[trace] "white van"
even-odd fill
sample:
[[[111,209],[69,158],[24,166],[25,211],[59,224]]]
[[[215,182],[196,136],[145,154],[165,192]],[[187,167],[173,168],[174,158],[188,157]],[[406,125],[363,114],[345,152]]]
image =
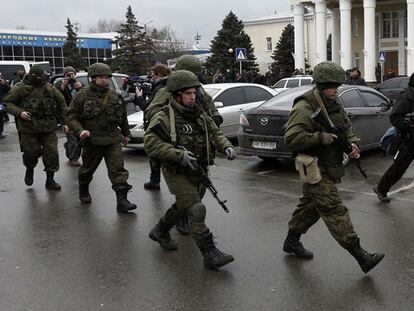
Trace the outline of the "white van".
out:
[[[46,62],[39,62],[19,61],[0,61],[0,73],[2,73],[3,78],[9,81],[13,79],[15,77],[18,70],[24,70],[26,73],[29,72],[31,66],[35,65],[41,65],[44,69],[45,71],[50,73],[51,69],[49,62],[45,61]]]

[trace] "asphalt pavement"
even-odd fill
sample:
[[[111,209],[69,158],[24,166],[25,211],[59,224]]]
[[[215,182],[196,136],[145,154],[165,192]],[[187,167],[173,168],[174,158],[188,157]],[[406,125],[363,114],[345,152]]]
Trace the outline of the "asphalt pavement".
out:
[[[292,164],[288,162],[264,162],[255,157],[240,157],[230,162],[220,155],[211,171],[212,179],[222,199],[227,199],[230,213],[226,214],[208,192],[204,200],[208,210],[207,224],[215,236],[218,248],[235,256],[235,261],[218,271],[205,270],[202,265],[202,257],[190,236],[181,236],[174,228],[171,233],[179,245],[179,250],[167,253],[148,237],[149,232],[173,201],[163,180],[160,193],[147,191],[142,188],[149,175],[148,159],[142,150],[124,149],[125,161],[133,188],[129,195],[130,200],[138,205],[137,211],[128,215],[117,215],[114,196],[103,161],[91,185],[92,205],[81,205],[78,199],[77,168],[68,165],[63,152],[64,135],[59,131],[60,169],[55,178],[62,186],[62,192],[47,191],[44,186],[45,177],[41,160],[36,168],[33,186],[27,187],[23,181],[24,171],[14,123],[7,123],[5,131],[7,138],[0,141],[0,311],[34,310],[271,310],[414,310],[414,193],[413,186],[414,170],[410,168],[404,177],[396,186],[389,204],[380,203],[371,188],[392,161],[377,151],[362,154],[362,164],[368,170],[368,179],[364,180],[352,163],[347,166],[347,175],[339,186],[344,203],[348,207],[362,246],[367,250],[384,252],[386,256],[378,266],[367,274],[363,273],[354,259],[335,242],[321,220],[301,239],[305,246],[315,253],[314,260],[304,261],[282,252],[282,246],[287,230],[287,224],[300,196],[300,184]]]

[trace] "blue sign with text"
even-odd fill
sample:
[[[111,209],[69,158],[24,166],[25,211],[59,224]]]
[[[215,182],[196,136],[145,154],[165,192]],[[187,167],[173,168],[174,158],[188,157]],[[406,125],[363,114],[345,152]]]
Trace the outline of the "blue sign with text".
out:
[[[34,35],[14,34],[4,33],[0,33],[0,45],[7,46],[27,46],[50,47],[63,47],[66,41],[66,37],[60,36]],[[85,38],[79,37],[77,41],[77,46],[80,48],[84,48],[111,49],[111,39],[102,38]]]

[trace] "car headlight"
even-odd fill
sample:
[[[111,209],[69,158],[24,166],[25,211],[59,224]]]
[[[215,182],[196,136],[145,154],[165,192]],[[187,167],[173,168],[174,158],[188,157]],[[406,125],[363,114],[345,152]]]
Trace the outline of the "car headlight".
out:
[[[248,127],[249,125],[249,123],[247,117],[242,113],[240,116],[240,125],[243,127]]]

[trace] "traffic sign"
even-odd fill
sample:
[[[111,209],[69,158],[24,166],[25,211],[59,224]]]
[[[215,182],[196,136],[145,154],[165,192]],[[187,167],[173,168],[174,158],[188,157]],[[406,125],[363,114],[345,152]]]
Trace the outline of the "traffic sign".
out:
[[[384,62],[385,60],[385,53],[382,51],[380,51],[379,60],[380,62]]]
[[[247,52],[246,48],[236,48],[235,52],[236,60],[239,61],[247,61]]]

